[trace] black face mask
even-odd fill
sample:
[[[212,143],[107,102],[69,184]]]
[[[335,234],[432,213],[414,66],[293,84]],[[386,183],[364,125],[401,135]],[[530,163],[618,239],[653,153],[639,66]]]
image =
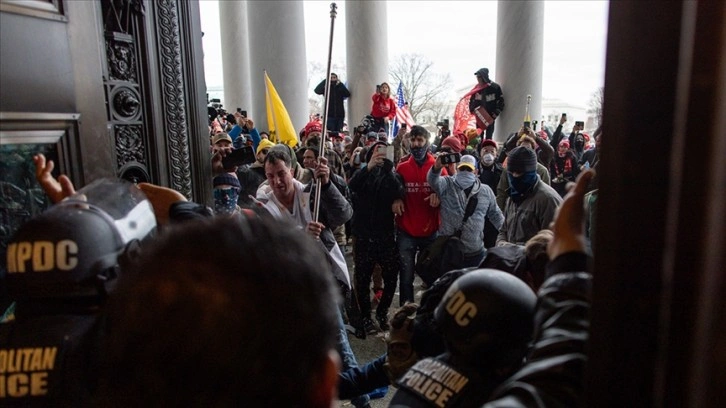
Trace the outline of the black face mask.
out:
[[[507,173],[510,185],[510,197],[516,204],[520,204],[527,196],[527,194],[538,181],[536,171],[530,171],[518,177],[514,177],[511,173]]]

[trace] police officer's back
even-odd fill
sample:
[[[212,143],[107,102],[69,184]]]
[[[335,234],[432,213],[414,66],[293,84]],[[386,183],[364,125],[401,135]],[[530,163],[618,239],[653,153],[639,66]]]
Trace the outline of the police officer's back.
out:
[[[15,318],[0,324],[0,406],[93,406],[98,374],[99,351],[103,329],[102,308],[119,272],[118,258],[136,237],[146,235],[155,225],[151,207],[140,192],[135,195],[126,186],[119,190],[130,194],[119,198],[133,210],[126,214],[110,214],[89,201],[68,200],[57,205],[23,225],[9,243],[7,259],[8,274],[0,283],[7,286],[8,293],[15,302]]]

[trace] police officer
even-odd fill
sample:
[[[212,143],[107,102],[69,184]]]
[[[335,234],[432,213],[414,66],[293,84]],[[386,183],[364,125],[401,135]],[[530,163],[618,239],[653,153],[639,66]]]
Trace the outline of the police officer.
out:
[[[9,295],[16,302],[15,319],[0,325],[0,406],[94,406],[102,320],[101,311],[119,273],[119,261],[138,239],[145,237],[155,228],[153,209],[140,190],[130,184],[100,180],[79,191],[79,195],[61,202],[22,226],[9,243],[7,254],[7,275],[5,279]],[[100,194],[131,211],[109,213],[91,201]],[[108,195],[110,190],[121,191],[121,196]]]
[[[493,390],[521,365],[532,334],[536,296],[528,286],[517,278],[507,273],[491,269],[478,269],[464,274],[449,287],[434,313],[434,322],[444,338],[446,353],[420,360],[398,380],[399,389],[391,401],[391,407],[478,407],[485,403]]]

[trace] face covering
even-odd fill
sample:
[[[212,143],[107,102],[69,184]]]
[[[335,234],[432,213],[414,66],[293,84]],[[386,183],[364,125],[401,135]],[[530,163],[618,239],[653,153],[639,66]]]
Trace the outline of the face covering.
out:
[[[426,155],[428,150],[428,146],[425,146],[421,147],[413,147],[410,149],[411,153],[414,158],[415,161],[419,162],[423,162],[426,157]]]
[[[482,158],[482,164],[488,167],[491,166],[494,162],[494,155],[490,153],[486,153]]]
[[[230,187],[232,188],[220,189],[214,189],[214,203],[215,213],[223,215],[229,215],[233,214],[236,210],[237,201],[239,194],[238,188]]]
[[[476,175],[470,171],[462,170],[457,172],[455,176],[456,181],[462,189],[466,189],[473,185],[476,179]]]
[[[537,178],[536,170],[534,171],[528,172],[518,177],[513,176],[508,171],[507,175],[510,185],[510,197],[516,204],[520,204],[525,199],[527,194],[537,182],[538,178]]]
[[[353,162],[355,165],[359,165],[361,162],[360,155],[361,154],[358,153],[354,154]]]

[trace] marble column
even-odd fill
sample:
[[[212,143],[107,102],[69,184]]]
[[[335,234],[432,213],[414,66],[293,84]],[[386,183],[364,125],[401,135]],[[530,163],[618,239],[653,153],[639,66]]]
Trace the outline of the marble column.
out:
[[[375,91],[375,85],[388,81],[393,93],[398,85],[389,82],[388,67],[387,8],[386,2],[374,1],[356,1],[354,2],[345,2],[346,24],[347,81],[351,96],[348,101],[347,120],[350,127],[357,125],[367,115],[371,112],[371,97]]]
[[[234,112],[238,106],[247,112],[251,117],[254,113],[252,106],[252,96],[250,90],[250,55],[247,14],[248,15],[247,1],[220,1],[219,6],[224,92],[224,107],[229,112]],[[203,2],[200,6],[204,6]]]
[[[249,31],[250,63],[250,70],[252,97],[252,106],[249,111],[254,112],[253,118],[259,130],[268,130],[265,106],[265,96],[264,69],[268,73],[288,112],[295,128],[299,130],[308,122],[309,112],[307,86],[307,64],[305,38],[303,1],[251,1],[247,3]]]
[[[529,109],[532,120],[541,121],[543,60],[544,2],[536,1],[499,1],[497,18],[496,69],[490,78],[501,85],[505,99],[505,109],[496,121],[494,139],[498,141],[504,141],[509,133],[516,131],[522,126],[528,94],[532,99]]]

